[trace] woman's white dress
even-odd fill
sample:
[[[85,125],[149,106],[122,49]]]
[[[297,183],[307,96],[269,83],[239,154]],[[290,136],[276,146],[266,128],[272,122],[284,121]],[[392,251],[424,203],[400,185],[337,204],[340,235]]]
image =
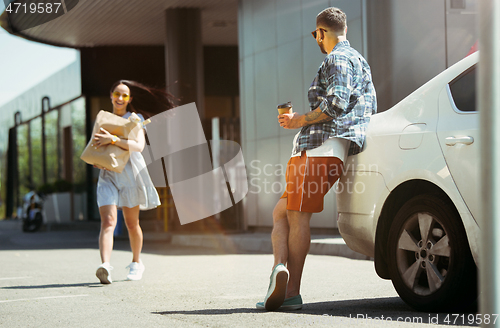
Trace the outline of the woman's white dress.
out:
[[[155,208],[161,204],[157,191],[150,177],[144,158],[140,152],[130,152],[130,158],[122,172],[120,173],[101,169],[97,185],[97,197],[98,207],[106,205],[115,205],[119,208],[123,207],[127,207],[131,208],[139,205],[141,210],[147,210]],[[127,118],[132,114],[128,111],[122,118]],[[139,114],[138,114],[142,121],[145,119]]]

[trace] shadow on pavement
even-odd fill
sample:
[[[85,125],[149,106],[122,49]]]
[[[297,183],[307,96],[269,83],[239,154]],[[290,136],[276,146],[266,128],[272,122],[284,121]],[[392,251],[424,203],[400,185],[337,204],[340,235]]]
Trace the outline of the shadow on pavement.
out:
[[[469,322],[469,316],[474,317],[476,311],[451,314],[447,313],[427,313],[414,310],[406,304],[398,297],[389,297],[385,298],[360,299],[325,302],[305,303],[302,310],[292,311],[276,311],[278,312],[290,314],[290,324],[302,325],[325,324],[334,326],[338,324],[350,323],[354,325],[371,323],[395,322],[408,323],[454,325],[467,326],[480,326],[473,321]],[[170,315],[174,314],[191,315],[225,315],[241,313],[265,313],[267,312],[251,307],[247,308],[217,309],[210,309],[186,311],[174,311],[154,312],[151,314]]]
[[[377,322],[381,322],[385,320],[429,324],[457,325],[480,326],[474,323],[469,325],[467,319],[468,315],[475,316],[476,312],[475,309],[469,309],[463,312],[453,314],[445,313],[434,313],[420,312],[413,309],[409,306],[399,297],[390,297],[386,298],[362,299],[312,303],[306,304],[301,312],[302,314],[317,315],[324,316],[323,320],[326,322],[333,317],[344,317],[346,322],[352,322],[365,323],[370,321]]]

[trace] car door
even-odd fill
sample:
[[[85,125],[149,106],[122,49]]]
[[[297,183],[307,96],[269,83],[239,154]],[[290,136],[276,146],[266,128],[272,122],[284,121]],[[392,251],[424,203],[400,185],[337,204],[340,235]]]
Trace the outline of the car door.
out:
[[[479,169],[480,161],[479,126],[479,114],[476,110],[476,64],[455,78],[442,89],[439,98],[439,116],[437,132],[440,145],[450,172],[461,195],[473,216],[477,221],[480,202],[480,173]]]

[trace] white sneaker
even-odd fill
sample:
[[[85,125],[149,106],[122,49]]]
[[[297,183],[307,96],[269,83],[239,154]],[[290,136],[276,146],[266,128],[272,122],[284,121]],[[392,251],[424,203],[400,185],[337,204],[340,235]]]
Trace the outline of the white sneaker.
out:
[[[140,280],[142,277],[145,267],[142,262],[141,259],[139,263],[135,262],[133,262],[125,268],[129,268],[130,270],[128,275],[127,276],[127,280]]]
[[[112,282],[110,272],[113,268],[108,261],[104,263],[102,263],[98,268],[96,272],[96,275],[99,279],[102,284],[111,284]]]

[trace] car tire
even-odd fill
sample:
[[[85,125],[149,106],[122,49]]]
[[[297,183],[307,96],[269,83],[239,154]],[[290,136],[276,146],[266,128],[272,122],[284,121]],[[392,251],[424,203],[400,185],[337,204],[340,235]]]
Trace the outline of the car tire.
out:
[[[434,195],[419,195],[407,201],[397,213],[391,226],[388,239],[389,271],[394,287],[400,296],[407,304],[420,311],[436,312],[462,309],[466,308],[477,299],[477,268],[471,254],[465,230],[457,211],[450,203]]]

